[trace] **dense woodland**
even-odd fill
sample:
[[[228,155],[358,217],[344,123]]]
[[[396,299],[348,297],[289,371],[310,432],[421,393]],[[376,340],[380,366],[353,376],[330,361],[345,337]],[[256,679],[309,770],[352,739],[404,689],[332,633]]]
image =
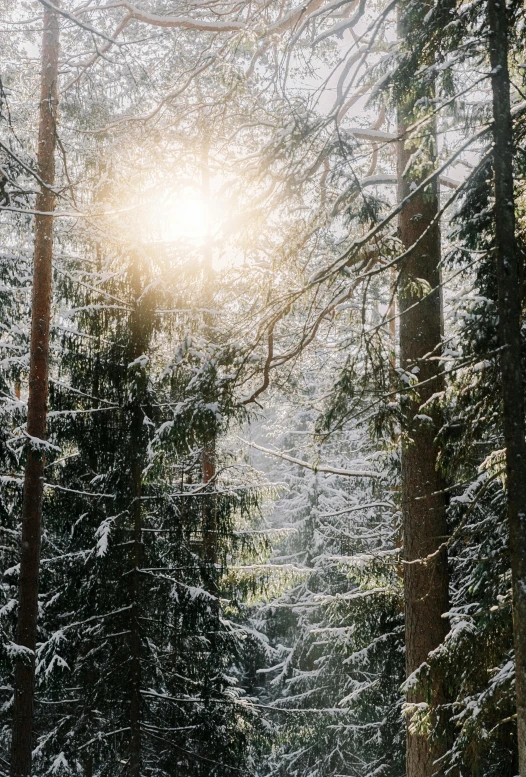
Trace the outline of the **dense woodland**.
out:
[[[0,0],[0,777],[526,777],[526,287],[526,9],[520,0]]]

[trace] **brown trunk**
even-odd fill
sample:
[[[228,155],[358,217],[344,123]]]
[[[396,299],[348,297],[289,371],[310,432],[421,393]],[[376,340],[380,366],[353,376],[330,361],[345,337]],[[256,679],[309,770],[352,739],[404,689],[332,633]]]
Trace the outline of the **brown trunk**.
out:
[[[90,756],[88,756],[85,761],[84,766],[84,777],[93,777],[93,758]]]
[[[132,609],[130,627],[130,750],[127,774],[131,777],[140,777],[142,764],[142,742],[141,719],[142,715],[141,674],[142,651],[140,622],[141,610],[141,597],[140,572],[143,562],[142,513],[143,431],[143,411],[141,405],[144,398],[144,391],[146,380],[143,367],[134,366],[134,380],[136,384],[132,392],[134,404],[131,408],[130,444],[131,464],[131,492],[133,497],[130,510],[133,523],[132,570],[130,577]],[[131,345],[130,354],[132,362],[140,358],[144,353],[147,346],[147,327],[144,317],[142,294],[143,289],[141,281],[139,260],[137,257],[132,268],[132,281],[135,308],[130,321],[131,337]]]
[[[34,654],[36,642],[44,467],[43,451],[39,449],[38,440],[45,440],[48,393],[49,349],[52,285],[53,218],[52,214],[55,200],[54,193],[43,185],[36,201],[35,234],[27,430],[28,437],[27,456],[24,479],[17,635],[17,643],[27,651],[16,660],[11,757],[11,777],[29,777],[31,772],[32,740],[34,709],[35,668]],[[49,187],[54,186],[55,160],[59,27],[57,14],[46,7],[44,13],[38,153],[38,172],[43,182]]]
[[[208,211],[208,216],[203,253],[203,293],[205,313],[204,322],[208,336],[213,338],[213,314],[211,310],[214,304],[213,277],[211,234],[209,219],[210,197],[211,193],[209,157],[210,147],[210,135],[206,131],[201,151],[201,188],[203,200]],[[213,569],[217,562],[217,525],[215,501],[211,493],[206,495],[204,500],[202,520],[203,544],[203,559],[206,565],[206,580],[211,591],[216,592],[215,575]],[[204,485],[214,480],[216,472],[215,449],[215,440],[212,436],[204,445],[202,456],[202,479]]]
[[[128,774],[132,777],[140,777],[141,771],[141,706],[141,645],[140,622],[140,569],[142,565],[142,533],[141,518],[142,467],[138,455],[134,457],[132,477],[134,498],[132,505],[133,529],[134,533],[133,558],[134,567],[131,574],[132,597],[132,607],[130,637],[131,642],[130,683],[130,726],[131,732]]]
[[[501,356],[503,423],[506,448],[507,498],[512,576],[514,642],[516,665],[516,690],[519,768],[520,776],[526,777],[526,459],[524,389],[521,355],[521,274],[520,259],[515,236],[515,224],[513,178],[513,141],[508,62],[508,38],[506,4],[497,0],[488,0],[487,8],[490,37],[490,57],[493,100],[494,138],[495,241],[498,290],[499,336]]]
[[[446,548],[438,549],[447,536],[446,503],[443,481],[437,469],[438,452],[435,439],[440,423],[437,414],[421,407],[436,392],[442,390],[443,382],[438,361],[441,351],[442,321],[441,293],[439,289],[441,248],[439,223],[435,222],[439,207],[438,186],[436,182],[403,206],[399,221],[400,238],[406,249],[424,235],[415,248],[402,261],[398,301],[400,316],[400,360],[402,369],[414,375],[422,385],[416,390],[414,398],[407,399],[402,430],[402,509],[403,519],[406,676],[411,676],[428,658],[429,653],[441,643],[447,631],[447,622],[442,616],[448,609],[448,577]],[[429,777],[442,771],[434,762],[444,753],[443,747],[430,741],[424,736],[410,732],[408,726],[406,764],[408,777]],[[405,199],[414,187],[434,168],[433,137],[427,150],[428,158],[418,177],[404,172],[413,151],[410,140],[405,139],[398,143],[399,201]],[[441,688],[414,688],[408,692],[407,700],[410,704],[430,701],[431,694],[436,702],[442,698]],[[412,119],[412,104],[399,105],[398,132],[403,139],[406,126]],[[418,288],[419,279],[425,281],[433,291]],[[402,17],[400,24],[402,35],[407,21]],[[433,124],[425,128],[434,135]]]
[[[210,221],[211,217],[210,209],[211,205],[211,193],[210,170],[209,160],[210,144],[210,137],[207,131],[205,135],[201,151],[201,192],[206,214],[206,226],[204,238],[203,255],[203,274],[205,286],[205,294],[212,298],[211,289],[211,283],[213,279],[212,252],[212,238]]]
[[[387,314],[389,340],[390,338],[389,349],[390,352],[389,361],[393,376],[396,375],[396,294],[396,287],[397,275],[395,267],[391,268],[390,298],[390,302]]]
[[[205,495],[205,500],[203,508],[203,559],[207,567],[206,575],[211,585],[211,590],[215,590],[215,576],[212,568],[217,564],[217,524],[215,504],[215,500],[212,493]],[[203,484],[211,482],[215,476],[216,472],[215,455],[215,445],[213,439],[205,445],[202,456],[202,474]]]

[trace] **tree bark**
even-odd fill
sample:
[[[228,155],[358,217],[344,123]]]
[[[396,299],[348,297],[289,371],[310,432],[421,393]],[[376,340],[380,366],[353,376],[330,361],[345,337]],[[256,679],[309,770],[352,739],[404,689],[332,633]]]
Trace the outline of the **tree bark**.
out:
[[[447,536],[446,503],[443,480],[437,468],[438,451],[435,439],[441,422],[436,413],[420,407],[444,387],[439,362],[443,327],[440,282],[441,243],[438,219],[439,203],[438,183],[435,182],[409,201],[402,209],[399,219],[399,234],[404,247],[408,249],[419,241],[402,261],[398,300],[400,318],[399,331],[401,368],[422,383],[406,401],[402,430],[401,464],[402,468],[402,509],[403,523],[406,674],[408,678],[428,659],[428,654],[442,642],[447,632],[447,622],[442,616],[448,609],[448,570],[446,549],[442,546]],[[408,101],[398,107],[398,132],[401,139],[398,144],[398,200],[403,201],[434,167],[434,125],[425,126],[431,137],[417,176],[405,171],[414,148],[405,135],[407,125],[411,123],[414,97],[411,93]],[[429,777],[442,771],[435,761],[443,755],[444,747],[423,735],[412,733],[408,724],[406,739],[406,757],[407,777]],[[441,687],[427,688],[412,687],[408,692],[407,701],[411,704],[442,700]],[[401,13],[400,30],[403,36],[409,23]],[[422,279],[432,291],[421,286]]]
[[[132,504],[133,531],[134,535],[133,552],[133,560],[134,566],[131,576],[132,600],[132,609],[130,629],[131,652],[130,659],[130,727],[131,731],[129,764],[128,773],[131,777],[140,777],[142,760],[141,711],[141,656],[140,605],[141,592],[140,587],[140,570],[142,566],[142,526],[141,503],[142,479],[142,464],[136,450],[132,467],[132,485],[134,498]],[[142,424],[142,418],[136,418],[132,423],[132,433],[142,433],[138,424]],[[140,408],[135,413],[139,416]]]
[[[142,669],[141,602],[142,596],[140,575],[143,564],[142,511],[142,480],[145,461],[144,418],[143,406],[146,401],[146,391],[147,379],[145,366],[134,364],[129,393],[131,397],[130,417],[131,501],[130,511],[132,520],[133,541],[132,550],[132,568],[130,578],[130,595],[132,607],[130,626],[130,727],[131,733],[129,759],[127,774],[131,777],[140,777],[142,769],[142,701],[141,691]],[[131,281],[134,298],[134,308],[130,321],[131,338],[129,355],[132,364],[146,353],[151,332],[151,312],[144,297],[144,284],[141,278],[140,258],[136,257],[131,270]]]
[[[204,497],[203,514],[202,520],[203,530],[203,559],[206,565],[205,572],[210,588],[215,594],[216,591],[214,567],[217,563],[217,544],[218,540],[217,533],[217,522],[215,504],[215,499],[212,492]],[[214,479],[216,472],[215,447],[215,441],[213,438],[205,443],[202,455],[202,478],[203,484],[207,484]]]
[[[496,266],[498,290],[499,336],[502,385],[503,427],[506,450],[507,492],[507,509],[509,525],[509,543],[512,575],[514,643],[516,667],[516,689],[519,771],[521,777],[526,777],[526,459],[524,386],[521,346],[521,263],[515,235],[515,221],[513,179],[513,133],[510,103],[510,86],[508,66],[508,26],[505,0],[488,0],[487,11],[493,104],[494,170],[495,208],[494,214]]]
[[[209,338],[214,339],[213,324],[213,311],[214,304],[213,275],[210,217],[210,206],[211,190],[209,156],[210,150],[210,128],[206,129],[201,150],[201,190],[206,209],[206,228],[204,240],[202,263],[203,275],[203,305],[205,309],[204,320],[205,330]],[[212,494],[207,493],[204,498],[202,521],[203,547],[203,559],[205,563],[205,580],[211,592],[217,593],[215,569],[217,562],[218,549],[217,522],[215,499]],[[216,472],[215,438],[212,434],[204,443],[201,463],[203,484],[209,483],[215,478]]]
[[[44,467],[44,454],[37,442],[45,440],[48,393],[50,320],[51,316],[54,193],[55,161],[59,26],[57,13],[46,6],[44,13],[38,153],[38,171],[43,184],[36,200],[35,233],[27,431],[27,458],[24,477],[17,638],[17,642],[24,650],[16,660],[11,755],[11,777],[29,777],[31,772],[35,677],[35,655],[38,608],[38,592],[40,557]]]

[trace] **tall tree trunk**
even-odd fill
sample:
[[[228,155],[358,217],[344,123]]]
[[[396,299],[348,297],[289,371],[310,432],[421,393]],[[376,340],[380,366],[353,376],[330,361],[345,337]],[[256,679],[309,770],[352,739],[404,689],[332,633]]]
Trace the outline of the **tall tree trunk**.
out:
[[[214,301],[212,253],[210,218],[210,206],[211,190],[209,157],[210,151],[210,132],[209,127],[205,133],[201,149],[201,191],[206,210],[206,226],[202,260],[204,321],[206,335],[213,340],[214,315],[213,311]],[[203,544],[203,559],[205,563],[205,574],[207,585],[212,593],[217,593],[215,569],[217,562],[217,520],[215,499],[211,493],[204,496],[202,520]],[[203,485],[213,481],[216,473],[215,438],[212,432],[204,444],[201,464]]]
[[[141,615],[141,569],[143,564],[142,509],[142,479],[145,455],[144,444],[144,416],[143,407],[146,401],[147,368],[136,363],[146,352],[151,332],[151,316],[146,308],[147,300],[143,298],[144,286],[141,277],[140,260],[137,256],[131,269],[131,280],[134,298],[134,308],[130,321],[130,355],[133,366],[132,384],[129,392],[131,397],[130,422],[131,491],[132,499],[130,510],[132,521],[133,540],[132,551],[132,568],[130,578],[132,609],[130,627],[130,750],[127,774],[131,777],[140,777],[142,768],[142,700],[141,691],[142,669],[142,642],[140,621]]]
[[[141,502],[142,480],[142,464],[138,452],[134,450],[134,460],[132,464],[132,491],[134,498],[132,504],[133,534],[133,568],[131,576],[132,598],[132,608],[130,630],[131,653],[130,658],[130,727],[131,731],[129,767],[127,773],[132,777],[140,777],[142,760],[141,725],[141,642],[140,619],[140,570],[142,566],[142,527]],[[134,418],[132,425],[132,433],[141,433],[142,418]],[[138,417],[141,409],[137,408],[136,414]]]
[[[218,542],[217,531],[217,522],[215,498],[212,492],[205,495],[204,499],[202,523],[203,525],[203,559],[205,563],[205,574],[207,578],[210,590],[215,593],[216,589],[215,573],[214,568],[217,563],[217,546]],[[212,438],[206,442],[203,450],[202,459],[202,476],[203,484],[209,483],[214,479],[216,472],[215,447],[215,440]],[[215,485],[211,487],[215,491]]]
[[[521,355],[521,271],[519,254],[516,244],[513,181],[513,142],[508,63],[508,26],[505,0],[488,0],[487,11],[493,103],[494,135],[495,240],[502,384],[503,424],[506,449],[507,499],[512,577],[514,642],[516,666],[516,690],[519,768],[521,777],[526,777],[526,460],[524,388]]]
[[[52,287],[53,217],[55,198],[52,191],[55,175],[55,160],[59,26],[57,14],[47,6],[44,11],[38,156],[38,171],[43,183],[36,201],[35,234],[27,430],[28,437],[27,456],[24,479],[17,635],[17,642],[24,650],[16,660],[11,759],[11,777],[29,777],[31,769],[35,676],[35,656],[37,620],[44,468],[44,455],[37,441],[45,439],[48,394],[49,348]]]
[[[442,616],[448,609],[448,578],[447,555],[445,548],[438,550],[447,536],[446,499],[443,480],[437,469],[438,451],[435,440],[441,422],[434,412],[419,410],[444,385],[438,360],[441,352],[442,312],[439,269],[441,256],[440,229],[437,219],[439,207],[439,185],[435,182],[409,201],[402,209],[399,220],[399,234],[405,249],[420,241],[402,261],[398,301],[400,317],[399,333],[401,367],[423,384],[416,389],[414,397],[407,399],[402,430],[402,507],[403,523],[406,674],[409,678],[428,658],[429,653],[442,642],[447,631],[447,623]],[[411,154],[415,149],[405,135],[407,125],[411,123],[414,96],[411,92],[406,103],[402,99],[398,111],[398,133],[402,139],[398,145],[398,200],[403,201],[434,167],[434,128],[432,124],[425,128],[432,135],[427,147],[423,150],[427,158],[417,177],[406,170]],[[407,777],[428,777],[441,771],[435,762],[443,753],[443,747],[430,741],[424,736],[410,732],[408,725],[406,740]],[[438,701],[442,697],[441,688],[427,689],[414,688],[408,692],[407,700],[410,704],[429,701],[429,693]],[[409,21],[402,10],[399,26],[403,37],[408,31]],[[432,289],[431,293],[417,286],[422,280]]]
[[[202,264],[205,289],[205,293],[208,297],[213,298],[212,289],[211,287],[214,275],[212,262],[213,260],[212,250],[211,215],[211,197],[210,164],[210,131],[206,129],[201,149],[201,194],[205,209],[205,229]]]

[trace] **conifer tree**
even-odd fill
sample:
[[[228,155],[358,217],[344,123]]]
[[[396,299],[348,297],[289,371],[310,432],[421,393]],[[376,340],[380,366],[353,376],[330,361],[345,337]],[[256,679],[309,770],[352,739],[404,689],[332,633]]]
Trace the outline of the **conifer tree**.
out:
[[[61,363],[52,388],[51,439],[62,454],[53,464],[52,494],[48,508],[48,554],[43,563],[43,640],[38,649],[39,669],[38,769],[87,774],[142,773],[169,774],[215,770],[219,774],[251,770],[247,733],[253,730],[253,713],[238,701],[248,634],[224,614],[225,575],[238,551],[233,528],[237,519],[249,522],[259,500],[255,490],[225,478],[219,467],[213,478],[203,477],[202,459],[211,438],[220,441],[230,421],[241,411],[234,400],[232,378],[238,358],[228,343],[212,342],[197,295],[206,298],[200,273],[182,268],[174,251],[138,244],[127,247],[86,232],[64,270],[59,288],[62,300],[72,311],[62,310]],[[208,514],[214,517],[213,557],[209,551]],[[191,291],[197,312],[188,302]]]

